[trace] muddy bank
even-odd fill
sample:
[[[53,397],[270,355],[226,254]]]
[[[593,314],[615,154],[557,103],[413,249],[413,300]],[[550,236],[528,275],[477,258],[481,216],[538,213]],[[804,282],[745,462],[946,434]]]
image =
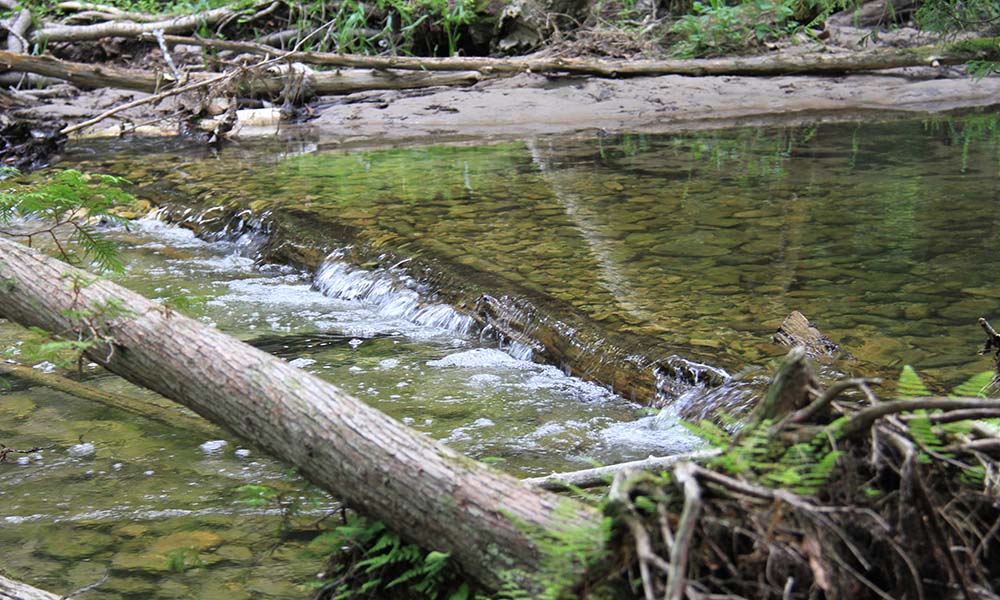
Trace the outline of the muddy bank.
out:
[[[928,113],[991,106],[1000,99],[1000,76],[974,81],[953,67],[907,69],[839,77],[792,76],[770,77],[723,76],[717,77],[662,76],[615,79],[529,74],[484,81],[470,87],[357,93],[343,96],[317,98],[307,109],[298,112],[293,125],[277,107],[241,110],[239,122],[230,134],[237,139],[283,135],[302,136],[323,143],[358,143],[369,146],[420,138],[519,137],[590,130],[655,133],[751,124],[796,123],[851,119],[869,113]],[[79,133],[83,136],[150,135],[173,135],[217,128],[217,120],[207,119],[195,124],[180,121],[184,102],[170,97],[154,106],[144,105],[125,111]],[[120,103],[144,98],[144,93],[101,90],[38,100],[32,106],[15,109],[13,115],[75,124]]]
[[[370,94],[351,104],[349,98],[324,108],[316,119],[303,126],[320,140],[387,139],[427,136],[524,136],[598,129],[610,132],[671,132],[697,128],[781,122],[810,122],[857,117],[861,113],[896,111],[908,113],[936,112],[993,105],[1000,99],[1000,76],[977,81],[936,69],[909,69],[890,74],[866,74],[841,77],[694,77],[672,76],[613,79],[553,77],[532,74],[479,84],[470,88],[438,90],[424,95]]]

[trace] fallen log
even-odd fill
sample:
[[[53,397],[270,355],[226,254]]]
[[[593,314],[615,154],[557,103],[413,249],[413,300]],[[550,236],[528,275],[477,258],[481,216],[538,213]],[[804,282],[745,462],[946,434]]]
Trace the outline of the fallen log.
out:
[[[348,68],[389,69],[429,71],[478,71],[486,75],[525,73],[562,73],[608,77],[676,75],[698,76],[719,75],[742,75],[765,76],[800,74],[816,75],[889,69],[905,67],[963,64],[972,60],[996,59],[1000,54],[1000,38],[982,38],[945,44],[912,48],[874,50],[839,54],[821,52],[784,56],[769,55],[704,59],[652,60],[613,60],[582,58],[516,58],[372,56],[319,52],[290,52],[283,55],[288,60],[309,64]],[[258,43],[175,36],[164,36],[168,43],[194,45],[271,56],[279,52],[273,47]]]
[[[19,323],[55,331],[83,331],[72,315],[88,314],[88,327],[99,336],[86,355],[116,374],[174,400],[275,456],[297,467],[304,476],[366,514],[381,520],[407,540],[449,554],[468,576],[493,591],[512,579],[529,590],[537,589],[543,562],[536,540],[548,534],[574,537],[576,551],[595,554],[603,549],[600,512],[577,501],[541,491],[469,459],[355,399],[333,385],[190,318],[171,312],[139,295],[14,242],[0,238],[0,315]],[[574,564],[567,575],[582,578],[582,564]],[[113,316],[102,316],[102,306],[119,305]],[[87,281],[87,285],[67,285],[66,278]]]
[[[216,428],[202,419],[160,406],[104,391],[53,373],[44,373],[34,368],[8,363],[0,363],[0,374],[10,376],[35,385],[40,385],[85,400],[94,402],[159,422],[168,426],[214,434],[219,433]]]
[[[107,87],[152,93],[171,88],[176,82],[170,77],[147,71],[92,65],[61,60],[50,56],[32,56],[0,51],[0,68],[32,73],[64,80],[82,87],[96,88]],[[345,94],[369,90],[409,89],[438,86],[471,85],[481,79],[481,74],[475,71],[452,73],[416,73],[380,70],[348,70],[330,71],[292,70],[302,77],[301,87],[317,94]],[[243,95],[276,98],[284,91],[288,84],[288,74],[270,72],[263,69],[247,68],[221,74],[191,73],[187,89],[219,82],[229,78],[236,80],[235,88]]]

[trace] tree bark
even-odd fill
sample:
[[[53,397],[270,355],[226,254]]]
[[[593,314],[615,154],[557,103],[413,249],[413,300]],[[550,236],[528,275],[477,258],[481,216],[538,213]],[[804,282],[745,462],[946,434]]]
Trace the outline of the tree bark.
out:
[[[0,600],[60,600],[60,596],[28,585],[21,582],[6,578],[0,575]]]
[[[513,568],[528,574],[521,584],[530,587],[540,584],[530,577],[540,572],[541,558],[531,533],[593,531],[593,537],[585,542],[594,553],[602,549],[604,542],[599,534],[600,512],[581,503],[538,490],[465,457],[369,407],[333,385],[198,322],[167,310],[138,295],[102,279],[74,288],[65,278],[93,278],[81,271],[7,239],[0,239],[0,314],[21,324],[68,332],[81,327],[67,314],[67,310],[90,312],[89,321],[114,344],[88,349],[88,357],[128,380],[180,402],[206,418],[300,469],[303,475],[365,513],[379,519],[410,541],[448,553],[466,573],[489,589],[498,589]],[[113,318],[100,317],[100,310],[111,300],[128,312]]]

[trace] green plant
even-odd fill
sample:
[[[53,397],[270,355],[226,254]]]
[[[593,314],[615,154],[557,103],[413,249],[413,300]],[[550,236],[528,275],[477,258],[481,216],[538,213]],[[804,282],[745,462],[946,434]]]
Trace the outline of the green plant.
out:
[[[783,37],[797,30],[800,24],[793,19],[794,7],[786,0],[754,0],[731,6],[720,0],[710,0],[709,5],[694,1],[691,14],[682,16],[671,28],[671,33],[681,38],[673,45],[673,54],[685,58],[689,58],[718,55],[755,46],[767,41]]]
[[[167,553],[166,557],[168,570],[175,573],[183,573],[193,568],[203,568],[205,563],[201,559],[197,550],[193,548],[185,547],[174,549]]]
[[[48,176],[38,183],[22,184],[0,192],[0,234],[25,239],[29,247],[39,238],[49,239],[63,258],[72,264],[87,261],[102,270],[120,272],[124,267],[119,260],[116,245],[98,232],[97,225],[104,222],[125,222],[112,211],[133,202],[136,198],[119,187],[128,182],[122,178],[109,175],[88,175],[72,169],[59,171]],[[11,228],[15,219],[19,219],[18,228]]]
[[[324,590],[321,597],[336,600],[365,597],[374,598],[426,598],[430,600],[465,600],[472,597],[471,588],[450,561],[447,553],[424,549],[405,542],[381,522],[351,512],[346,515],[344,524],[330,532],[322,534],[310,542],[306,552],[313,557],[330,557],[330,567],[326,577],[329,581],[315,583]]]

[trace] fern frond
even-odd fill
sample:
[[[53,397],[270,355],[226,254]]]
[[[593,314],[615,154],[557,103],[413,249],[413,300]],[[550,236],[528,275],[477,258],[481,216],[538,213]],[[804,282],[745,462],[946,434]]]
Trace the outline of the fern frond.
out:
[[[900,374],[897,392],[900,399],[911,399],[923,396],[929,396],[930,392],[916,371],[909,365],[905,365]]]
[[[954,389],[952,395],[954,397],[979,397],[986,398],[987,396],[985,392],[986,388],[992,383],[994,376],[994,372],[990,371],[984,371],[972,377]]]

